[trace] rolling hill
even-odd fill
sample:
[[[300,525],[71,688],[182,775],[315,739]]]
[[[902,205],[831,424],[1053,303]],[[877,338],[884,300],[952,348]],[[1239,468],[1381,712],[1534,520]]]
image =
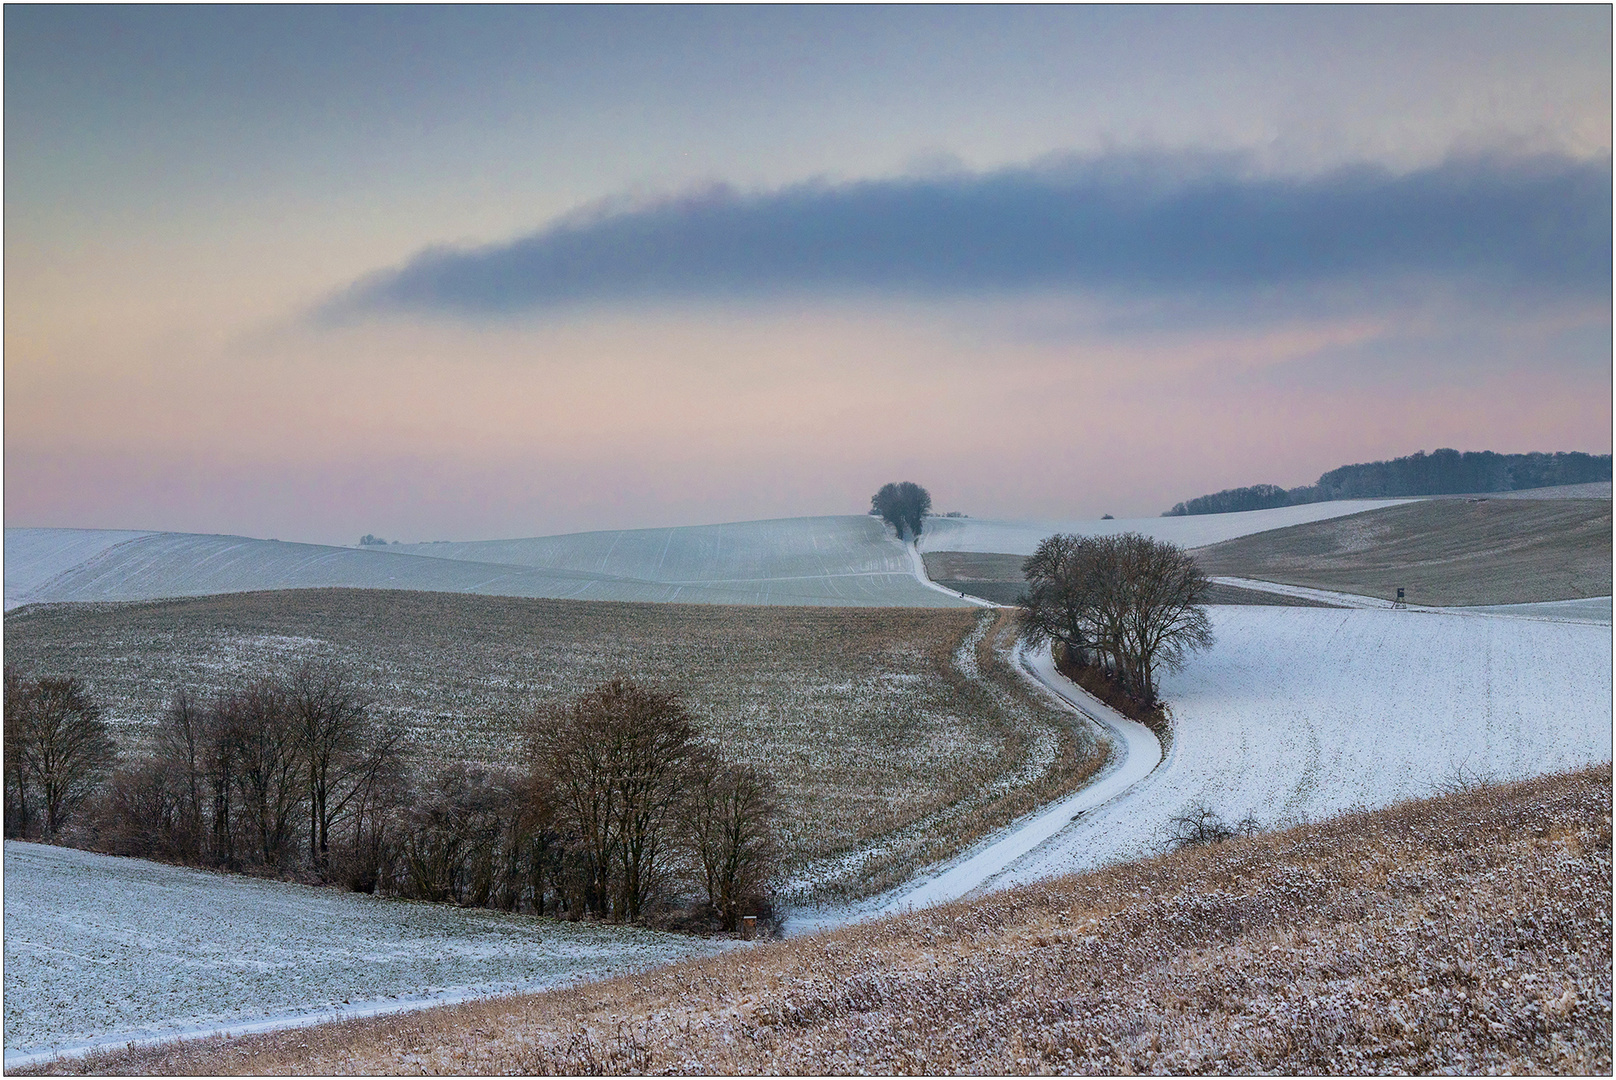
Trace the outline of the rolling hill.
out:
[[[1426,500],[1230,540],[1196,550],[1196,559],[1207,573],[1390,598],[1403,586],[1408,602],[1441,606],[1514,604],[1608,596],[1612,593],[1612,502],[1608,499],[1484,499]]]
[[[916,581],[904,550],[873,518],[846,516],[669,529],[577,534],[528,540],[352,548],[200,534],[91,534],[81,530],[6,529],[6,609],[25,604],[142,600],[239,592],[332,587],[377,588],[538,598],[722,604],[941,607],[966,606]],[[13,577],[14,557],[22,573]]]
[[[15,528],[5,529],[5,608],[37,603],[126,601],[303,588],[355,587],[561,599],[756,605],[959,607],[967,603],[918,582],[905,549],[880,520],[863,514],[668,528],[591,532],[512,540],[431,543],[355,548],[204,534]],[[1212,542],[1387,504],[1383,502],[1343,502],[1204,518],[1069,522],[1018,522],[930,518],[920,549],[1028,552],[1054,531],[1142,531],[1186,544]]]

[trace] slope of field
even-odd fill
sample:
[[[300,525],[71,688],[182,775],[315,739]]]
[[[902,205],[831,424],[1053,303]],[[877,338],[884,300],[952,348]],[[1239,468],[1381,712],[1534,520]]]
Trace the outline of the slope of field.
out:
[[[928,518],[918,544],[922,552],[975,552],[1031,555],[1043,539],[1058,532],[1101,536],[1131,531],[1191,548],[1252,534],[1356,513],[1397,504],[1408,500],[1343,500],[1264,510],[1211,515],[1130,519],[1062,521],[1014,521],[972,518]]]
[[[533,595],[561,589],[577,590],[592,582],[586,575],[550,575],[515,567],[498,567],[394,555],[388,552],[213,535],[153,533],[109,547],[30,590],[8,593],[8,603],[111,602],[281,589],[344,586],[367,588],[408,587],[432,591],[463,592],[489,591]],[[51,530],[7,530],[6,543],[27,542],[41,549],[49,544]]]
[[[739,951],[591,986],[265,1036],[120,1051],[61,1066],[92,1073],[497,1074],[1118,1074],[1608,1074],[1611,1069],[1611,774],[1608,767],[1499,789],[1483,789],[1169,855],[810,938]]]
[[[947,607],[965,604],[915,581],[904,548],[874,518],[846,516],[635,532],[590,534],[482,544],[432,544],[359,549],[198,534],[88,534],[75,530],[6,530],[6,609],[29,603],[121,601],[283,589],[331,587],[387,588],[551,598],[728,604]],[[123,535],[123,542],[95,546],[94,537]],[[13,580],[12,559],[17,558],[20,576]]]
[[[1008,665],[1010,620],[993,612],[587,603],[377,590],[300,590],[121,605],[28,608],[5,616],[6,663],[39,673],[83,676],[127,746],[138,747],[176,685],[209,694],[246,677],[273,672],[306,657],[348,665],[374,697],[378,713],[405,726],[418,761],[521,762],[523,723],[536,707],[563,702],[619,674],[679,691],[710,737],[773,777],[783,796],[782,835],[801,894],[840,897],[877,892],[1073,786],[1099,764],[1094,742],[1068,715],[1033,691]]]
[[[4,1028],[6,1070],[45,1048],[125,1043],[134,1038],[281,1023],[307,1016],[362,1015],[430,1001],[451,1001],[624,973],[715,950],[719,943],[631,928],[560,922],[477,909],[377,899],[371,896],[187,869],[48,846],[5,842]]]
[[[1180,671],[1163,675],[1160,689],[1173,714],[1174,740],[1164,766],[1115,803],[1082,818],[1008,871],[996,884],[1024,883],[1158,851],[1173,818],[1196,806],[1207,806],[1230,825],[1248,818],[1265,829],[1433,794],[1447,785],[1477,778],[1516,779],[1609,761],[1612,753],[1611,635],[1609,626],[1402,610],[1221,607],[1212,610],[1216,643]]]
[[[122,543],[151,534],[137,531],[6,528],[4,532],[4,606],[7,611],[25,601],[20,599],[40,589],[54,578]]]
[[[1600,499],[1486,500],[1427,500],[1231,540],[1198,549],[1195,556],[1205,572],[1390,598],[1401,585],[1409,602],[1442,606],[1514,604],[1605,596],[1612,593],[1612,502]]]
[[[865,515],[771,520],[688,527],[597,532],[512,540],[404,545],[395,550],[432,557],[581,573],[671,586],[665,600],[681,600],[680,590],[717,588],[751,597],[741,603],[767,603],[776,594],[828,603],[870,603],[911,601],[912,574],[903,548],[879,519]]]

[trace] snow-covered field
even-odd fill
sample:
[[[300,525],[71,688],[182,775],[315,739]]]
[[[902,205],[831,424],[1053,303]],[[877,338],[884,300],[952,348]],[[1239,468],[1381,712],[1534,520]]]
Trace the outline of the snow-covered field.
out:
[[[1612,759],[1611,632],[1607,624],[1409,610],[1220,607],[1212,609],[1217,643],[1161,684],[1174,716],[1175,741],[1163,766],[1121,798],[1072,824],[991,883],[999,887],[1159,852],[1170,820],[1194,804],[1206,804],[1232,825],[1248,817],[1267,828],[1437,793],[1446,785],[1470,780],[1525,778]]]
[[[6,610],[14,607],[12,596],[25,596],[38,590],[56,577],[92,559],[116,545],[150,534],[135,531],[62,529],[5,529],[4,534],[4,593]]]
[[[5,845],[4,1028],[5,1063],[8,1069],[49,1048],[76,1048],[172,1034],[285,1026],[334,1013],[361,1015],[613,975],[717,950],[719,943],[650,931],[547,921],[525,916],[402,901],[187,869],[8,840]]]
[[[670,528],[597,532],[513,540],[392,545],[385,548],[351,548],[216,535],[48,529],[5,529],[5,609],[31,603],[141,600],[265,590],[325,587],[383,588],[563,599],[770,605],[953,607],[969,602],[917,580],[905,548],[882,522],[865,514]],[[1093,534],[1132,530],[1191,546],[1385,506],[1399,500],[1359,500],[1229,514],[1108,521],[1026,522],[928,518],[919,549],[1031,553],[1041,539],[1057,531]]]
[[[395,549],[407,554],[600,576],[603,584],[571,594],[573,598],[769,604],[959,606],[915,581],[907,552],[879,518],[846,515],[757,521],[700,526],[594,532],[512,540],[404,545]],[[605,582],[630,582],[647,595],[619,596]]]
[[[1043,539],[1057,532],[1085,535],[1107,535],[1131,531],[1191,548],[1265,531],[1362,512],[1411,501],[1407,499],[1343,500],[1244,512],[1135,519],[1055,521],[1018,521],[971,518],[928,518],[918,546],[922,552],[959,551],[1031,555]]]
[[[953,607],[968,603],[916,581],[905,549],[879,521],[866,515],[793,519],[694,527],[577,534],[525,540],[427,544],[361,549],[200,534],[93,533],[82,530],[6,529],[5,608],[31,603],[136,600],[279,589],[326,587],[384,588],[564,599],[771,605]]]

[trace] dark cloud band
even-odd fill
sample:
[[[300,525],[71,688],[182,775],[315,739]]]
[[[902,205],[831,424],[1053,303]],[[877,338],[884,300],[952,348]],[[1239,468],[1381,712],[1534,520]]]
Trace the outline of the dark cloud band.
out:
[[[1365,166],[1302,179],[1254,176],[1223,160],[1162,156],[1091,158],[996,172],[838,184],[808,183],[758,195],[723,188],[628,208],[580,214],[513,242],[471,248],[426,250],[404,265],[361,281],[327,304],[321,315],[339,317],[391,310],[469,314],[512,313],[588,302],[739,298],[798,293],[952,295],[1071,288],[1153,295],[1245,293],[1259,289],[1366,283],[1407,275],[1466,281],[1534,294],[1608,295],[1611,286],[1612,174],[1611,160],[1472,158],[1400,175]]]

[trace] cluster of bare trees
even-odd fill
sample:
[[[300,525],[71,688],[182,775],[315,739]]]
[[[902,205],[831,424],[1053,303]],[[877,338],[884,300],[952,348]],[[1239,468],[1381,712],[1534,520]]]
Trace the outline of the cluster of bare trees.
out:
[[[349,671],[307,663],[277,676],[259,678],[206,698],[178,689],[153,732],[150,754],[113,771],[114,749],[98,710],[75,678],[26,681],[8,670],[5,691],[7,834],[56,838],[71,812],[87,803],[85,840],[112,851],[234,870],[298,871],[360,889],[435,901],[634,922],[692,896],[723,929],[734,929],[742,914],[766,914],[777,861],[770,787],[753,769],[732,764],[704,742],[676,695],[618,680],[530,717],[525,731],[528,762],[501,769],[429,762],[411,770],[400,731],[379,721]]]
[[[535,764],[534,789],[546,797],[549,822],[574,859],[578,900],[587,912],[628,920],[637,920],[676,875],[695,880],[723,929],[733,929],[743,910],[764,907],[776,861],[772,830],[773,800],[766,781],[750,768],[731,764],[699,741],[694,723],[675,695],[615,679],[563,707],[539,712],[530,728]]]
[[[176,692],[155,731],[152,756],[115,774],[105,795],[102,817],[105,842],[122,851],[232,869],[250,866],[307,869],[326,877],[333,871],[333,844],[341,849],[345,869],[373,844],[378,826],[400,801],[402,735],[373,717],[369,701],[348,673],[340,667],[305,664],[283,675],[260,678],[203,700],[183,689]]]
[[[778,860],[772,825],[775,805],[768,783],[751,768],[730,763],[700,739],[696,726],[676,695],[616,679],[566,704],[539,710],[526,723],[529,768],[509,770],[448,766],[416,780],[410,801],[382,842],[374,846],[377,888],[413,898],[528,910],[543,914],[637,922],[691,897],[721,929],[735,929],[742,914],[766,914]]]
[[[1192,651],[1211,646],[1211,625],[1203,603],[1210,584],[1190,554],[1175,545],[1133,533],[1088,537],[1060,533],[1046,538],[1022,566],[1029,587],[1021,600],[1023,633],[1029,640],[1058,642],[1075,665],[1101,667],[1131,695],[1145,702],[1155,702],[1155,673],[1160,666],[1175,671]]]
[[[93,795],[115,762],[115,748],[99,710],[77,678],[24,679],[18,671],[7,667],[4,673],[4,804],[5,834],[54,840],[77,810]]]

